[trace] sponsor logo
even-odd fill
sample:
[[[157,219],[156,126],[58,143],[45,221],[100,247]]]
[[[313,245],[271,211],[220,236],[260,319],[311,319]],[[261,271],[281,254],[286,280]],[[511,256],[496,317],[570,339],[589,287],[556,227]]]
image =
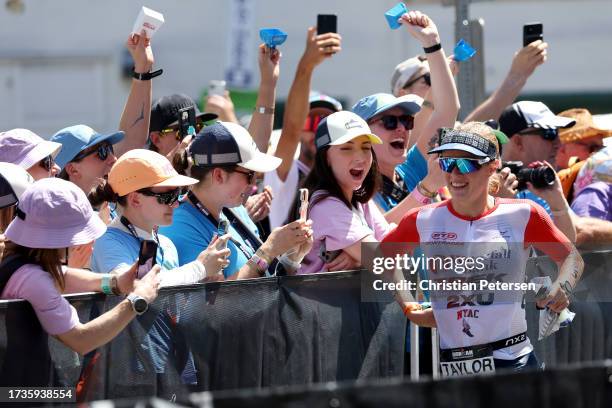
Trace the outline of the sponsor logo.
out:
[[[455,359],[469,358],[473,357],[473,351],[472,349],[468,349],[466,350],[460,350],[452,351],[452,358]]]
[[[437,241],[452,241],[457,239],[457,234],[453,232],[433,232],[431,235],[431,239]]]
[[[352,119],[345,123],[345,128],[348,130],[354,128],[362,128],[362,124],[358,121],[354,119]]]
[[[457,311],[457,320],[459,320],[467,318],[479,318],[479,310],[477,309],[464,309]]]
[[[505,346],[511,346],[522,342],[526,340],[526,335],[527,334],[523,333],[522,334],[515,336],[512,338],[507,339],[505,343]]]
[[[463,333],[470,337],[474,337],[474,336],[471,332],[471,328],[467,321],[466,322],[465,317],[462,321],[463,329]]]

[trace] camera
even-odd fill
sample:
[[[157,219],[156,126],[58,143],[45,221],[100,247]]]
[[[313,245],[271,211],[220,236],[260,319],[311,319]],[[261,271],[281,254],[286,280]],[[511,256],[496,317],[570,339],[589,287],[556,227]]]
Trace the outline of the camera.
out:
[[[526,183],[529,182],[536,188],[549,188],[555,183],[555,174],[554,170],[547,166],[542,166],[531,168],[525,167],[521,161],[508,161],[506,162],[502,162],[502,167],[508,167],[514,175],[515,174],[519,182],[518,190],[525,190],[527,187]]]

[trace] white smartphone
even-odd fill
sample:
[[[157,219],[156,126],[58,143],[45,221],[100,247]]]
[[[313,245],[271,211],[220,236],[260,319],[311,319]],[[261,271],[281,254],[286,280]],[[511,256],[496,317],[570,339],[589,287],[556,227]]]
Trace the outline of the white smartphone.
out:
[[[222,80],[211,80],[209,84],[208,93],[209,97],[210,96],[214,95],[225,96],[226,86],[226,81]]]

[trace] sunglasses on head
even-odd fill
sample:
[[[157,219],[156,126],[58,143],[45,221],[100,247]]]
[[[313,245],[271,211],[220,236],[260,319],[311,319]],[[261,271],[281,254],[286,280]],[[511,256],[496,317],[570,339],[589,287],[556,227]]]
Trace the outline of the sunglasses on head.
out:
[[[178,128],[171,127],[171,128],[162,129],[159,133],[163,136],[173,133],[175,133],[175,139],[178,141],[182,140],[183,136],[182,137],[181,133]],[[196,121],[195,128],[196,134],[200,132],[203,128],[205,126],[204,122],[200,121]]]
[[[321,121],[324,117],[322,116],[311,116],[309,115],[306,119],[303,129],[303,131],[314,132],[312,133],[316,132],[317,128]]]
[[[428,86],[431,86],[431,80],[430,73],[427,73],[423,75],[419,77],[418,77],[404,85],[403,89],[407,89],[408,88],[414,84],[422,78]]]
[[[481,159],[469,158],[458,158],[444,157],[444,158],[438,158],[440,167],[444,172],[448,173],[452,173],[453,169],[456,167],[461,174],[468,174],[476,171],[480,169],[482,165],[490,161],[490,158]]]
[[[558,138],[558,129],[541,129],[537,128],[535,129],[530,129],[522,131],[517,134],[522,135],[537,135],[546,140],[552,141]]]
[[[391,115],[385,115],[377,119],[382,122],[383,127],[387,130],[396,130],[400,122],[404,126],[406,130],[412,129],[414,125],[414,117],[410,115],[401,115],[397,116]]]
[[[256,172],[254,171],[247,171],[247,172],[235,169],[233,171],[247,176],[247,181],[249,185],[254,184],[255,184],[256,180]]]
[[[77,161],[95,153],[101,161],[105,161],[109,156],[109,155],[114,154],[113,146],[109,143],[105,143],[92,147],[82,152],[75,157],[72,161]]]
[[[39,161],[39,165],[47,171],[51,171],[55,163],[54,158],[50,155]]]
[[[142,189],[137,191],[146,196],[156,197],[159,204],[166,205],[171,205],[175,204],[184,193],[183,189],[177,188],[171,191],[161,193],[157,192],[154,192],[149,189]]]

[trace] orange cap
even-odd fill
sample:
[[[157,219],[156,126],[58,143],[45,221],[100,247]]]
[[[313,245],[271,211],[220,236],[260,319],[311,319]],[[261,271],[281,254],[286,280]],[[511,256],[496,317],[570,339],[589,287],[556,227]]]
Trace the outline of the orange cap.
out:
[[[114,192],[120,196],[145,188],[154,187],[178,187],[196,184],[199,180],[178,174],[167,158],[158,153],[149,150],[141,149],[135,149],[127,152],[120,157],[115,163],[111,169],[108,176],[108,181]]]

